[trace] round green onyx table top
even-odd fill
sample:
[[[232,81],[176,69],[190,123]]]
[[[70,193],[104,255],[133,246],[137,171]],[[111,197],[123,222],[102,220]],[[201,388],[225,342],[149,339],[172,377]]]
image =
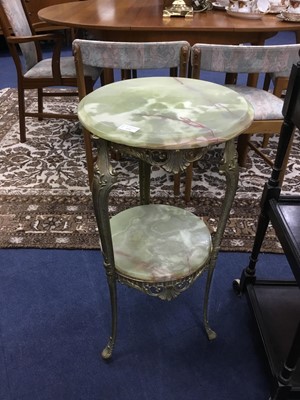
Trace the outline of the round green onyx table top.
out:
[[[201,218],[184,209],[166,205],[142,205],[125,210],[110,219],[116,270],[124,276],[147,282],[162,282],[184,278],[205,267],[211,252],[211,236],[208,228]]]
[[[229,140],[241,133],[250,125],[253,119],[253,109],[243,96],[224,86],[196,79],[171,77],[150,77],[125,80],[106,85],[85,96],[80,102],[78,109],[78,117],[83,126],[94,135],[111,142],[133,147],[170,150],[198,148]]]

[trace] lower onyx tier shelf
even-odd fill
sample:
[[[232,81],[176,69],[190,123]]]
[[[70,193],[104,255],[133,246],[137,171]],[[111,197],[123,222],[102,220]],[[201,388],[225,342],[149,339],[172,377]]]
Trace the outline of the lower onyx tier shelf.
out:
[[[193,274],[200,270],[205,268],[211,254],[212,244],[210,231],[203,220],[187,210],[171,206],[158,204],[133,207],[123,211],[111,218],[111,228],[116,268],[123,276],[148,282],[157,281],[165,282],[171,279],[176,280]]]
[[[279,374],[290,349],[298,325],[300,320],[300,292],[299,288],[295,282],[275,281],[258,281],[253,285],[248,285],[246,290],[249,302],[255,317],[265,349],[274,383],[275,387],[279,384],[278,379]],[[300,399],[300,360],[298,360],[297,366],[293,374],[291,381],[291,390],[288,399]]]

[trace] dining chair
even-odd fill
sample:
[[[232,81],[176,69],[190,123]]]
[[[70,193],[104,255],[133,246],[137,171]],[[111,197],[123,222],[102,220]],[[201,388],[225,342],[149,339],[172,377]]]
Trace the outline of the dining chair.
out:
[[[288,68],[283,71],[278,72],[274,73],[267,73],[264,80],[263,87],[264,90],[272,90],[273,94],[279,97],[284,97],[284,95],[288,85],[289,77],[292,65],[297,62],[298,58],[298,54],[299,53],[295,52],[295,57],[289,57],[289,63]],[[262,143],[262,148],[267,147],[271,134],[265,134]],[[273,85],[273,90],[271,89]]]
[[[26,142],[26,132],[25,117],[37,117],[40,121],[44,118],[52,118],[77,119],[77,115],[63,112],[60,113],[48,112],[43,111],[43,98],[46,96],[71,96],[78,95],[77,88],[77,79],[75,65],[73,56],[65,57],[61,57],[61,50],[64,37],[61,33],[46,33],[36,34],[31,22],[23,0],[0,0],[0,23],[11,55],[14,61],[17,73],[19,118],[20,142]],[[86,85],[88,91],[91,91],[95,82],[99,77],[99,69],[91,67],[85,67],[84,72],[84,77]],[[26,108],[25,90],[37,90],[38,99],[37,102],[37,112],[28,111]],[[41,43],[51,42],[53,49],[52,58],[43,58]],[[44,90],[51,87],[59,87],[60,90]],[[72,87],[74,90],[62,90],[60,89],[66,87]]]
[[[189,63],[190,46],[188,42],[184,41],[156,42],[115,42],[80,39],[75,39],[73,43],[73,49],[78,78],[79,98],[81,99],[87,94],[87,90],[83,72],[85,67],[96,67],[104,69],[104,84],[110,83],[116,79],[121,79],[116,74],[121,74],[122,79],[128,79],[136,77],[140,70],[161,70],[167,70],[171,76],[175,76],[186,77]],[[84,128],[84,135],[86,147],[86,155],[89,167],[89,181],[91,187],[93,179],[93,165],[94,161],[93,152],[93,147],[90,133]]]
[[[273,160],[265,155],[251,143],[250,136],[254,134],[279,134],[283,119],[282,112],[283,100],[273,93],[278,93],[276,90],[272,93],[256,86],[251,80],[254,74],[277,73],[277,82],[280,82],[279,73],[289,69],[298,57],[300,48],[300,44],[255,46],[247,45],[221,45],[196,43],[192,48],[191,53],[192,79],[201,79],[201,72],[206,71],[224,73],[225,78],[230,74],[238,74],[235,84],[227,84],[225,79],[224,84],[245,97],[254,108],[254,120],[250,127],[238,137],[237,148],[239,166],[246,166],[246,162],[249,146],[266,162],[273,167]],[[187,169],[185,187],[185,200],[189,201],[191,196],[192,174],[192,165]],[[287,153],[280,179],[283,180],[289,154]],[[244,74],[241,82],[239,79],[240,74]],[[247,78],[246,83],[242,82],[245,77]]]

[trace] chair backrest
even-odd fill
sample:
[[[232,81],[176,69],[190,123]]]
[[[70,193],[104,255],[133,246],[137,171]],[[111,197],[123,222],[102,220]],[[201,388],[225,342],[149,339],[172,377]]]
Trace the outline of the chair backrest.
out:
[[[102,68],[126,70],[136,70],[174,68],[178,69],[178,76],[182,77],[186,77],[188,67],[190,51],[190,46],[188,42],[184,41],[156,42],[114,42],[91,40],[74,39],[73,48],[78,77],[82,77],[82,66],[85,65]],[[84,82],[78,83],[79,89],[79,95],[81,99],[85,94],[82,90]]]
[[[197,43],[192,47],[191,52],[192,76],[199,79],[200,74],[200,70],[209,71],[231,73],[244,73],[248,74],[263,73],[276,73],[284,71],[290,71],[293,64],[298,61],[299,57],[300,44],[252,46],[250,45],[214,45]]]
[[[22,0],[0,0],[0,20],[3,32],[6,37],[10,36],[12,34],[15,36],[32,36],[34,32],[33,31],[24,7]],[[34,65],[37,63],[38,57],[37,53],[36,46],[32,41],[27,43],[22,43],[19,45],[25,61],[26,70],[30,69]],[[13,55],[14,59],[16,56],[14,53]]]

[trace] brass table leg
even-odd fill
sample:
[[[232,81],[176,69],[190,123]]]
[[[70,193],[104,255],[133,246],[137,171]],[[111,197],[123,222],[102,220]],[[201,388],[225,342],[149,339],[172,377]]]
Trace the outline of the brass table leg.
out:
[[[117,324],[117,303],[116,280],[115,264],[108,209],[108,198],[111,190],[116,181],[116,177],[113,171],[109,160],[108,145],[106,141],[99,139],[97,141],[98,155],[96,163],[92,188],[93,200],[98,229],[100,237],[111,301],[112,322],[111,333],[107,344],[102,353],[102,357],[106,359],[110,358],[115,344]],[[222,162],[220,168],[220,173],[224,173],[226,178],[226,187],[224,199],[216,232],[212,238],[213,247],[208,267],[208,272],[204,300],[204,327],[210,340],[215,338],[216,334],[210,327],[208,321],[208,306],[210,289],[216,262],[228,217],[232,206],[238,184],[239,170],[234,138],[226,143]],[[149,204],[150,200],[150,180],[151,164],[140,158],[139,164],[140,194],[140,200],[141,204]]]
[[[117,296],[116,287],[115,264],[109,217],[108,208],[108,196],[116,180],[116,176],[115,176],[108,158],[108,146],[106,141],[99,139],[96,142],[98,150],[98,155],[95,167],[92,189],[93,202],[96,219],[101,242],[101,246],[104,259],[104,263],[109,289],[111,301],[112,324],[110,337],[107,344],[102,353],[102,358],[107,359],[111,357],[116,338],[117,322]]]
[[[239,169],[237,161],[237,153],[233,138],[225,144],[224,156],[220,168],[220,172],[225,174],[226,180],[226,186],[225,195],[221,211],[217,228],[212,240],[213,246],[211,257],[208,267],[208,272],[204,300],[204,326],[209,339],[212,340],[216,338],[216,333],[210,328],[208,320],[208,305],[210,289],[214,271],[221,243],[228,218],[234,199],[238,184],[239,174]]]

